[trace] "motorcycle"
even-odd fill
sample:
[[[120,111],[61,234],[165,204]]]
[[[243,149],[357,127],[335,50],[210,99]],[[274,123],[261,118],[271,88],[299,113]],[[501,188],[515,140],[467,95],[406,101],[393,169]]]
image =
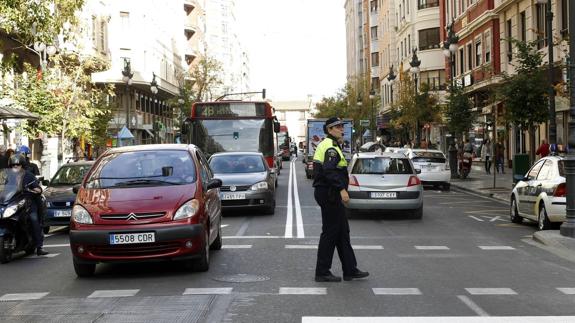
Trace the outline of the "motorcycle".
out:
[[[30,232],[29,217],[32,201],[24,193],[26,189],[23,184],[24,172],[14,172],[9,169],[2,169],[0,172],[0,263],[4,264],[10,262],[14,254],[24,251],[26,255],[31,254],[35,251],[34,243]]]
[[[471,153],[465,152],[462,157],[459,161],[459,173],[461,178],[464,179],[468,176],[471,170],[472,162],[473,158]]]

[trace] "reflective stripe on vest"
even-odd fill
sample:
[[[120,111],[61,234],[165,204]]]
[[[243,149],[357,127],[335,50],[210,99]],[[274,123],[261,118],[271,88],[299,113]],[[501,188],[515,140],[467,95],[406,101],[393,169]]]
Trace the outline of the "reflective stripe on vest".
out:
[[[337,167],[342,168],[347,168],[348,164],[339,146],[334,144],[333,140],[330,138],[325,138],[317,147],[314,154],[313,160],[323,165],[326,151],[330,148],[334,148],[338,153],[340,157],[340,161],[338,163]]]

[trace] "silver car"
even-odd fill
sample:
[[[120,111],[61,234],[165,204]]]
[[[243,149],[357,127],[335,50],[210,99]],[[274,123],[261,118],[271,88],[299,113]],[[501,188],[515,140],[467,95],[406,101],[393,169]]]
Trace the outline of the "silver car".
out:
[[[353,156],[349,167],[350,181],[348,189],[350,200],[347,206],[349,212],[356,210],[409,210],[415,218],[421,218],[423,214],[423,187],[411,160],[403,154],[393,153],[358,153]]]
[[[451,174],[448,162],[444,154],[440,150],[418,149],[409,149],[406,154],[412,161],[416,169],[420,169],[422,173],[418,176],[424,185],[433,185],[434,187],[441,186],[442,189],[447,191],[450,190],[450,182]]]
[[[261,153],[251,152],[225,152],[213,154],[209,160],[209,165],[213,172],[215,177],[222,180],[222,185],[220,189],[220,197],[223,210],[238,209],[250,209],[255,208],[263,210],[265,214],[274,214],[276,202],[275,199],[275,189],[277,185],[277,177],[274,169],[270,169]]]
[[[550,228],[555,224],[559,224],[565,220],[566,214],[566,182],[563,157],[549,156],[541,159],[535,163],[523,178],[519,178],[512,191],[510,205],[510,218],[513,223],[521,223],[524,217],[537,222],[539,230],[545,230]]]

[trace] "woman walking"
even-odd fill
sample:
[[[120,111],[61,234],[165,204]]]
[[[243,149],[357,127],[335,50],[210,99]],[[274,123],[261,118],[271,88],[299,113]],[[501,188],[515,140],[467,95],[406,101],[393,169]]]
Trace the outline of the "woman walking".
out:
[[[489,139],[485,139],[482,146],[481,153],[481,157],[484,158],[485,164],[485,168],[486,174],[490,174],[491,162],[492,150],[492,146]]]

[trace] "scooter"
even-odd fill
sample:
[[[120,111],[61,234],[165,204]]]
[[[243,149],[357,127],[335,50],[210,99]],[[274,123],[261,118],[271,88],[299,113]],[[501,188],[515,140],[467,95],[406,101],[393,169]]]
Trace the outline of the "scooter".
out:
[[[32,201],[24,195],[26,189],[23,184],[24,172],[14,172],[9,169],[3,169],[0,173],[0,263],[4,264],[10,262],[14,254],[24,251],[26,255],[31,254],[36,250],[30,232],[29,217]]]
[[[466,179],[469,174],[471,170],[472,163],[473,157],[472,159],[472,155],[473,154],[465,152],[459,162],[459,172],[460,176],[462,179]]]

